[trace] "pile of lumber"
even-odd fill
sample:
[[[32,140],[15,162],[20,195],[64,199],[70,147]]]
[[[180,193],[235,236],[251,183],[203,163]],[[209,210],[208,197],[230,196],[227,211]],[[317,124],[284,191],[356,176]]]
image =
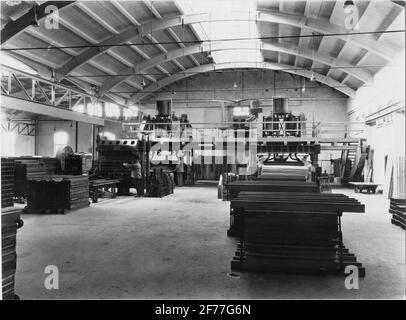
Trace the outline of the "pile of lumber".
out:
[[[1,208],[12,207],[14,204],[13,200],[14,194],[13,190],[14,186],[15,161],[13,159],[5,158],[1,158]]]
[[[27,189],[27,184],[28,180],[41,178],[41,177],[58,174],[61,171],[59,159],[48,157],[17,157],[12,159],[14,159],[16,163],[15,171],[14,194],[15,197],[26,197]]]
[[[257,180],[280,180],[301,181],[306,181],[308,173],[308,168],[303,166],[279,165],[264,165],[261,169],[261,175],[257,176]]]
[[[406,230],[406,217],[405,219],[406,213],[406,201],[403,197],[403,199],[399,199],[391,198],[390,200],[390,204],[389,213],[391,213],[392,214],[391,223],[400,227],[404,230]]]
[[[233,182],[237,181],[238,177],[236,174],[232,173],[223,173],[219,182],[220,187],[221,186],[220,190],[221,194],[221,197],[223,201],[229,201],[230,199],[230,193],[228,187],[227,189],[227,185]]]
[[[174,187],[174,180],[170,173],[164,173],[161,168],[154,168],[150,175],[147,187],[147,191],[148,197],[163,197],[173,193]]]
[[[27,200],[27,205],[23,213],[65,213],[65,210],[72,210],[82,208],[89,205],[89,180],[88,176],[56,175],[51,176],[46,176],[33,180],[28,181]]]
[[[341,218],[342,212],[364,212],[364,205],[360,204],[357,200],[341,194],[295,192],[241,192],[231,202],[231,209],[235,214],[242,230],[241,240],[231,264],[232,270],[257,271],[273,271],[311,273],[342,273],[347,265],[353,265],[359,268],[359,276],[365,276],[365,269],[357,262],[354,254],[349,253],[342,243],[341,224]]]
[[[267,192],[298,192],[315,193],[319,193],[319,185],[314,182],[297,181],[277,180],[273,181],[261,180],[240,180],[226,184],[231,200],[237,196],[240,192],[244,191]]]
[[[21,209],[10,207],[2,210],[1,216],[2,260],[2,296],[4,300],[13,300],[17,298],[14,292],[14,286],[17,259],[16,250],[16,234],[18,228],[22,227],[23,221],[20,219]]]
[[[175,185],[174,177],[173,173],[163,173],[163,175],[167,185],[168,185],[168,194],[172,194],[174,193]]]

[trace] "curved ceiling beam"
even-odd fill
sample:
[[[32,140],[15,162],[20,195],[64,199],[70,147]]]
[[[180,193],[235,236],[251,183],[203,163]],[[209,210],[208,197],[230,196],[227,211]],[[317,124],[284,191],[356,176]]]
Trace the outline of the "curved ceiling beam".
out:
[[[255,46],[240,44],[237,48],[235,43],[216,43],[211,46],[208,44],[198,45],[194,45],[183,48],[172,50],[165,54],[158,55],[149,60],[143,62],[137,65],[123,69],[117,76],[109,79],[102,85],[99,91],[99,96],[101,96],[124,81],[132,77],[132,73],[141,73],[162,63],[181,57],[208,51],[237,50],[256,50]],[[320,53],[312,50],[299,48],[297,45],[280,43],[274,44],[262,43],[259,49],[265,51],[269,51],[280,52],[303,57],[309,59],[314,60],[332,67],[336,66],[343,67],[342,71],[347,73],[366,83],[370,83],[373,78],[369,73],[359,69],[355,69],[354,65],[329,55]]]
[[[324,34],[326,33],[331,34],[344,34],[336,37],[344,41],[349,42],[357,46],[365,49],[389,61],[399,52],[401,48],[387,43],[380,42],[372,38],[360,35],[346,36],[345,34],[355,32],[340,25],[333,24],[326,20],[308,17],[302,15],[288,14],[279,12],[265,11],[257,11],[258,21],[267,21],[275,23],[286,24],[305,29],[318,32]],[[366,32],[372,30],[354,30],[357,32]]]
[[[268,62],[252,62],[248,61],[246,62],[242,61],[240,62],[232,62],[217,64],[208,64],[188,69],[187,68],[185,73],[176,74],[161,80],[154,84],[152,84],[145,88],[146,92],[141,92],[134,95],[131,100],[135,102],[138,102],[149,95],[153,92],[172,83],[197,74],[207,72],[225,69],[252,68],[259,69],[280,70],[290,68],[292,66]],[[350,97],[354,97],[356,91],[333,79],[317,73],[306,70],[282,70],[284,71],[293,74],[308,78],[311,78],[313,73],[315,80],[328,86],[332,87],[336,87],[336,90],[340,91]]]
[[[1,43],[2,45],[9,40],[15,36],[22,32],[28,27],[30,26],[34,18],[34,6],[29,11],[14,21],[8,22],[1,31]],[[46,8],[51,5],[56,6],[59,10],[63,8],[74,4],[76,1],[48,1],[40,5],[36,5],[35,12],[37,16],[37,20],[39,21],[44,18],[50,13],[45,13]]]
[[[342,33],[345,35],[336,36],[344,41],[349,41],[360,47],[364,48],[388,60],[392,59],[394,55],[398,52],[398,49],[385,43],[359,36],[346,36],[350,31],[341,26],[332,24],[325,20],[320,19],[308,18],[302,16],[284,13],[267,11],[259,11],[251,13],[239,12],[233,12],[233,16],[227,13],[212,15],[208,13],[201,13],[186,15],[180,15],[175,17],[158,20],[156,19],[146,22],[140,26],[131,26],[122,31],[120,34],[114,35],[102,42],[96,47],[90,47],[81,54],[72,58],[63,66],[56,71],[63,76],[68,75],[77,68],[111,48],[111,45],[119,45],[131,41],[136,42],[140,42],[144,34],[143,29],[152,33],[156,31],[179,26],[208,22],[243,21],[250,21],[280,23],[310,30],[315,32],[324,33]]]

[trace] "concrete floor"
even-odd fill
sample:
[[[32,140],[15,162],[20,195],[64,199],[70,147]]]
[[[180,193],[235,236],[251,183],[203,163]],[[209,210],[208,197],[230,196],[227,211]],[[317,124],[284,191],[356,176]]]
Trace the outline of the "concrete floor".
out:
[[[360,290],[345,290],[343,276],[323,276],[238,273],[240,277],[229,277],[230,263],[238,241],[225,235],[229,224],[229,202],[218,201],[216,186],[199,185],[192,187],[176,188],[175,193],[162,199],[121,197],[104,201],[65,215],[23,215],[25,225],[18,233],[18,268],[16,276],[16,293],[23,299],[104,299],[108,298],[129,299],[155,298],[160,299],[213,299],[230,298],[243,299],[302,298],[306,299],[363,298],[405,298],[405,231],[391,224],[388,210],[389,202],[381,195],[354,194],[353,190],[341,189],[336,191],[356,197],[366,205],[366,214],[345,213],[343,219],[344,243],[366,268],[366,278],[360,280]],[[48,265],[57,265],[60,277],[58,290],[47,290],[44,286],[44,268]]]

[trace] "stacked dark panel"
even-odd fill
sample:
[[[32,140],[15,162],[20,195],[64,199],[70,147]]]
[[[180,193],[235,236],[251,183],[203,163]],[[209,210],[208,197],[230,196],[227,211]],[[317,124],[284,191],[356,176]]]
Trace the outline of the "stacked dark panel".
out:
[[[60,175],[58,176],[50,176],[28,181],[27,200],[27,206],[24,210],[25,213],[65,213],[65,210],[72,210],[82,208],[89,205],[89,181],[88,176],[80,176]]]
[[[1,158],[1,208],[10,207],[14,205],[13,201],[14,193],[13,189],[14,187],[15,161],[13,159],[5,158]]]
[[[60,172],[60,165],[59,161],[55,158],[45,157],[16,157],[14,159],[16,163],[15,173],[14,194],[15,197],[26,197],[27,193],[27,181],[33,179],[41,178],[41,177],[50,175],[54,175]]]
[[[283,165],[266,165],[261,168],[262,174],[257,177],[257,180],[280,180],[301,181],[306,181],[309,170],[308,168],[303,166]]]
[[[234,200],[241,192],[251,192],[260,195],[265,193],[265,195],[269,192],[281,192],[296,193],[300,192],[308,194],[319,193],[319,187],[317,183],[300,181],[290,181],[268,180],[238,180],[226,184],[225,187],[229,200]],[[230,209],[230,227],[228,231],[228,236],[241,236],[243,231],[242,227],[243,225],[242,215],[240,212]]]
[[[390,200],[390,204],[389,213],[391,213],[392,214],[391,223],[402,228],[404,230],[406,230],[406,217],[405,219],[406,213],[406,200],[404,199],[399,199],[391,198]]]
[[[17,262],[16,247],[16,239],[17,229],[22,227],[23,223],[20,216],[22,210],[12,207],[2,208],[1,219],[2,247],[2,295],[4,300],[13,300],[17,298],[14,291],[15,275]]]
[[[231,210],[238,213],[242,230],[241,240],[231,264],[232,270],[271,272],[316,273],[343,273],[346,266],[351,265],[358,268],[360,276],[365,276],[365,269],[358,263],[354,254],[349,253],[342,242],[341,223],[341,216],[343,211],[358,212],[364,212],[364,206],[355,199],[339,194],[295,193],[284,192],[241,192],[231,202]]]
[[[163,197],[173,193],[174,187],[174,180],[172,176],[168,173],[164,173],[162,169],[154,169],[150,174],[149,180],[149,184],[147,186],[147,195],[150,197]]]

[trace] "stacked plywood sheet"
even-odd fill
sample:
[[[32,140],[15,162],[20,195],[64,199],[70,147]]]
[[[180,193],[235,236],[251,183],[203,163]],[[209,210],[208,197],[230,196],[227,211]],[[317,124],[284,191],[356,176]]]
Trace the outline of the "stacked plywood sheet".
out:
[[[230,199],[230,195],[227,185],[238,180],[238,176],[233,173],[223,173],[222,176],[221,183],[222,189],[221,187],[222,196],[221,194],[223,202],[224,201],[229,201]]]
[[[261,175],[258,176],[257,180],[280,180],[301,181],[306,181],[307,177],[309,171],[307,167],[302,166],[280,165],[263,165],[261,171]]]
[[[174,180],[172,176],[168,173],[164,173],[162,169],[155,169],[150,173],[149,182],[147,186],[147,193],[149,197],[163,197],[172,193],[174,189]]]
[[[231,265],[233,270],[260,271],[275,271],[309,273],[318,272],[336,273],[343,272],[347,265],[357,266],[361,276],[365,276],[365,270],[360,263],[357,263],[355,256],[349,253],[342,243],[341,224],[341,215],[343,211],[358,212],[364,212],[364,206],[355,199],[338,194],[297,193],[281,192],[243,192],[231,201],[231,209],[240,216],[242,227],[242,236]]]
[[[27,206],[24,210],[25,213],[64,213],[66,209],[71,210],[78,209],[89,205],[89,180],[87,176],[54,175],[56,176],[48,176],[28,181],[27,202]]]
[[[406,230],[406,201],[403,197],[403,199],[399,199],[391,198],[390,200],[390,204],[389,213],[391,213],[392,214],[391,223],[400,227],[404,230]]]
[[[235,181],[230,183],[225,186],[227,190],[229,200],[235,199],[239,194],[248,192],[255,193],[261,197],[264,192],[268,195],[268,192],[287,192],[292,193],[305,192],[306,194],[311,193],[319,193],[319,187],[317,183],[300,181],[288,181],[266,180],[252,180],[250,181]],[[243,231],[242,226],[242,215],[235,211],[231,210],[230,213],[230,227],[227,233],[230,236],[241,236]]]
[[[243,181],[238,181],[232,182],[226,185],[226,187],[230,194],[230,200],[237,196],[239,192],[244,191],[269,192],[298,192],[315,193],[319,193],[319,185],[313,182],[295,181],[283,181],[277,180],[273,181],[259,180],[247,180]]]
[[[37,179],[45,176],[54,175],[60,172],[60,165],[59,161],[55,158],[45,157],[17,157],[12,159],[14,159],[16,163],[15,174],[14,193],[16,197],[26,197],[27,189],[27,180]]]
[[[165,173],[163,174],[167,185],[168,185],[168,194],[170,194],[174,193],[175,185],[173,173]]]
[[[3,299],[8,300],[12,300],[16,298],[14,291],[14,287],[16,267],[17,260],[16,249],[16,234],[18,228],[22,227],[23,223],[20,218],[21,210],[13,207],[11,207],[2,209],[1,217],[2,247],[2,291]]]
[[[13,190],[14,186],[15,161],[13,159],[5,158],[1,158],[1,208],[9,207],[14,205],[13,200],[14,194]]]

